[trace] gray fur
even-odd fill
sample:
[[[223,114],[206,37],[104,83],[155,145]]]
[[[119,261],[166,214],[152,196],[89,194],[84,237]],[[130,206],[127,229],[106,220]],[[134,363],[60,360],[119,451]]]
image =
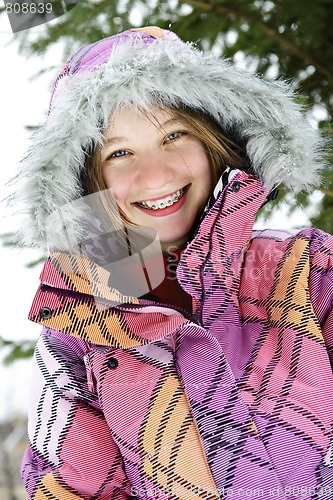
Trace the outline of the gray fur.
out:
[[[140,107],[147,107],[157,97],[168,106],[181,102],[207,112],[227,130],[233,127],[247,142],[247,152],[255,172],[268,188],[281,183],[294,190],[307,189],[318,182],[319,171],[324,165],[322,157],[323,142],[318,132],[308,124],[300,107],[294,101],[290,86],[279,81],[268,81],[238,69],[230,62],[199,51],[180,41],[157,40],[144,48],[123,44],[115,49],[108,62],[92,72],[80,73],[60,79],[46,124],[33,135],[31,149],[21,163],[21,169],[13,184],[16,191],[10,201],[27,216],[19,232],[21,242],[26,245],[45,246],[56,242],[46,238],[45,229],[46,220],[50,214],[63,205],[76,199],[82,194],[79,179],[85,160],[84,150],[93,143],[103,143],[103,135],[96,124],[107,125],[110,115],[122,106],[130,104]],[[77,222],[79,215],[74,211],[66,222],[68,230],[78,232]]]

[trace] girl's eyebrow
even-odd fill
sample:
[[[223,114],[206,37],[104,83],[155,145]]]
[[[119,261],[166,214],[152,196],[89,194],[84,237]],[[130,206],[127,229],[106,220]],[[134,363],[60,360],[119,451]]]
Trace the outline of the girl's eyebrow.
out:
[[[179,125],[184,126],[184,124],[177,118],[171,118],[160,124],[159,125],[161,128],[162,129],[166,127],[166,126],[173,125]]]
[[[105,141],[103,146],[105,147],[117,142],[126,140],[126,137],[112,137],[110,138]]]

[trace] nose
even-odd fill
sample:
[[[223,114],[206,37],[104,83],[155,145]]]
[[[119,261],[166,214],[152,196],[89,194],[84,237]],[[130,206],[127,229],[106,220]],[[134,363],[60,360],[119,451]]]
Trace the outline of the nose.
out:
[[[138,182],[141,188],[154,191],[156,190],[160,190],[165,186],[173,182],[176,172],[174,163],[169,155],[162,152],[152,152],[150,151],[145,158],[140,159],[139,164],[137,167],[137,171],[136,182]]]

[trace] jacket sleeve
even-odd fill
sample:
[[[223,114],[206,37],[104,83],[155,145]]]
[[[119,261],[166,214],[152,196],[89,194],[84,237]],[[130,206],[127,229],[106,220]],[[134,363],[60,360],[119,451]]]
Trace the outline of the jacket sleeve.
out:
[[[319,321],[330,360],[333,370],[333,236],[327,234],[319,230],[315,230],[315,236],[312,240],[312,244],[310,250],[312,256],[310,272],[310,285],[311,301],[316,315]]]
[[[83,341],[49,330],[44,330],[36,345],[33,370],[31,406],[29,410],[28,427],[29,445],[22,464],[22,476],[29,499],[42,500],[53,498],[59,500],[89,499],[100,500],[122,500],[130,498],[130,484],[125,474],[121,454],[113,439],[109,428],[99,407],[97,396],[89,391],[84,361],[85,345]]]

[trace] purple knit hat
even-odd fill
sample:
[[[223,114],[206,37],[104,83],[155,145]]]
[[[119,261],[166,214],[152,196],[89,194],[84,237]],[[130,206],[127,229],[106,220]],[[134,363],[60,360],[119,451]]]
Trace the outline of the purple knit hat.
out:
[[[121,33],[108,37],[86,46],[82,47],[75,52],[59,73],[54,82],[52,90],[49,113],[50,112],[56,99],[58,85],[61,87],[61,92],[65,91],[66,78],[79,73],[86,72],[92,72],[109,60],[111,54],[115,48],[128,43],[134,46],[136,45],[142,48],[147,46],[157,39],[166,40],[177,40],[181,41],[176,34],[168,30],[164,30],[158,27],[147,27],[143,28],[130,29]],[[61,85],[58,84],[61,81]]]

